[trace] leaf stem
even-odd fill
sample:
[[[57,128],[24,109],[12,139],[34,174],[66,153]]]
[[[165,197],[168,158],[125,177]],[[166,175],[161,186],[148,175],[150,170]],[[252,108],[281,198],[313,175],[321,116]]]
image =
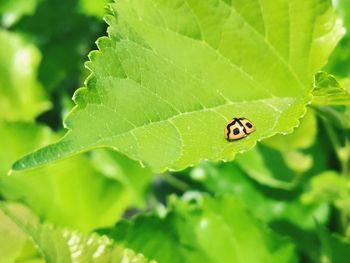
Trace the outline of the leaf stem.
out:
[[[186,191],[190,189],[189,185],[180,180],[173,176],[169,173],[165,172],[167,173],[162,174],[162,178],[168,183],[181,191],[185,192]]]
[[[325,120],[323,122],[327,133],[332,143],[339,162],[340,164],[340,172],[342,177],[347,178],[349,173],[349,165],[350,149],[350,145],[349,140],[347,136],[344,136],[345,140],[344,144],[341,143],[338,135],[334,129],[334,127]],[[346,212],[342,211],[340,211],[340,221],[344,235],[346,235],[347,230],[349,226],[349,222],[348,217]]]

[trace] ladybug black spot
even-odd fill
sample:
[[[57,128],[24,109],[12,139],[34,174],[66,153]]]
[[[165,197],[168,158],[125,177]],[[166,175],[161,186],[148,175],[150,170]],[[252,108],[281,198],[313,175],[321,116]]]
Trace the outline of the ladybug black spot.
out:
[[[238,135],[239,133],[239,129],[237,128],[236,127],[233,131],[234,136],[235,135]]]
[[[252,128],[253,127],[251,123],[250,122],[246,122],[246,126],[249,128]]]

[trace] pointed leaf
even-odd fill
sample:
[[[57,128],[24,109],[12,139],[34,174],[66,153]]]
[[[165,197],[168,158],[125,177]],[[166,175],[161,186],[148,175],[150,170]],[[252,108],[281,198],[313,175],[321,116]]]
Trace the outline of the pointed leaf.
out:
[[[157,172],[169,169],[182,169],[203,159],[218,160],[231,160],[235,154],[252,148],[257,141],[275,134],[290,132],[298,123],[298,119],[305,114],[305,107],[310,99],[313,74],[324,65],[329,54],[343,33],[343,28],[329,0],[302,1],[298,0],[267,1],[185,0],[120,0],[110,6],[114,15],[107,18],[109,25],[109,38],[105,37],[98,40],[99,51],[92,52],[87,66],[92,72],[86,87],[77,91],[74,98],[77,105],[66,119],[65,126],[70,130],[61,141],[38,151],[14,164],[13,169],[18,170],[33,167],[98,147],[110,147],[146,164]],[[228,143],[224,138],[222,130],[231,117],[246,117],[254,123],[257,131],[243,140]]]

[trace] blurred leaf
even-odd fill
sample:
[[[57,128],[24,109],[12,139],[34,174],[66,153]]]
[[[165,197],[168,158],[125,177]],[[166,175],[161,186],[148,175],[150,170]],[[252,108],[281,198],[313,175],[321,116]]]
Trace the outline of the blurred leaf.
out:
[[[325,72],[318,72],[315,76],[315,87],[313,91],[313,98],[312,103],[315,105],[327,106],[334,105],[345,105],[350,106],[350,92],[346,89],[340,86],[338,82],[335,77]]]
[[[283,161],[281,158],[272,162],[271,162],[271,158],[276,157],[271,155],[271,151],[269,151],[267,155],[262,152],[262,146],[259,146],[241,155],[238,155],[235,160],[240,167],[250,176],[255,179],[259,183],[273,187],[284,189],[290,189],[295,186],[296,180],[293,173],[286,168],[282,163]],[[279,174],[274,173],[272,169],[278,167],[276,166],[280,167],[277,169]],[[273,163],[273,168],[270,164]]]
[[[21,229],[9,218],[0,210],[0,255],[1,263],[12,263],[16,262],[27,263],[43,263],[40,256],[36,251],[33,245],[28,239]],[[22,218],[35,222],[35,217],[29,213],[29,211],[22,206],[17,205],[8,203],[9,209],[16,211],[16,213],[20,214]]]
[[[334,51],[330,57],[325,70],[326,71],[336,75],[340,77],[350,77],[350,47],[349,49],[350,43],[350,0],[337,0],[332,2],[334,2],[337,10],[343,18],[345,27],[347,32],[340,42],[339,42]]]
[[[213,198],[193,193],[186,193],[182,200],[172,198],[169,210],[164,218],[156,215],[140,216],[129,222],[121,222],[114,229],[103,231],[118,242],[120,242],[126,246],[138,251],[151,258],[155,258],[159,263],[164,262],[243,262],[295,262],[294,248],[289,242],[266,228],[249,214],[238,199],[227,196]]]
[[[50,103],[46,100],[44,91],[43,90],[37,79],[37,69],[40,62],[40,52],[31,44],[27,42],[18,35],[0,29],[0,41],[1,45],[0,54],[0,119],[3,119],[11,121],[32,121],[37,115],[50,107]]]
[[[80,156],[38,169],[6,176],[7,171],[14,159],[29,148],[33,149],[44,142],[48,141],[48,137],[53,137],[47,129],[33,124],[6,124],[0,122],[0,137],[5,139],[0,141],[0,148],[9,150],[0,152],[0,169],[2,173],[0,177],[0,193],[9,200],[18,200],[28,205],[41,216],[59,225],[68,226],[87,231],[94,228],[111,226],[120,218],[129,206],[145,207],[144,199],[146,189],[153,175],[149,170],[141,168],[139,164],[117,153],[95,152],[92,156],[98,156],[99,167],[91,163],[87,156]],[[105,156],[110,156],[107,160]]]
[[[348,129],[350,129],[350,108],[348,107],[320,106],[314,108],[315,112],[323,119],[330,124],[335,126],[336,127],[341,130]]]
[[[320,262],[325,263],[346,263],[349,261],[350,255],[350,242],[342,237],[338,235],[329,233],[329,232],[320,228],[319,231],[319,235],[321,240],[322,248],[322,256]]]
[[[38,3],[43,0],[2,0],[0,4],[0,25],[4,26],[5,27],[9,27],[16,23],[23,15],[28,15],[33,14],[36,8]]]
[[[88,67],[93,73],[87,81],[87,87],[77,91],[74,98],[77,105],[66,120],[65,124],[69,131],[61,141],[38,151],[16,162],[12,168],[19,170],[40,165],[98,147],[110,147],[150,166],[156,172],[172,169],[182,169],[203,159],[218,160],[231,160],[235,153],[245,151],[253,147],[257,141],[277,133],[290,132],[304,113],[306,105],[309,101],[313,74],[325,64],[328,56],[343,33],[343,28],[329,2],[324,0],[265,2],[190,1],[177,0],[165,1],[148,0],[142,1],[129,1],[121,0],[110,6],[115,16],[108,16],[109,38],[104,37],[98,40],[99,51],[91,52]],[[225,141],[221,130],[233,116],[245,116],[255,124],[257,131],[245,139],[231,143]]]
[[[304,230],[315,228],[315,224],[314,219],[317,218],[318,222],[323,223],[327,220],[328,212],[327,206],[323,204],[318,204],[306,205],[301,202],[299,195],[291,192],[277,192],[277,194],[273,194],[254,182],[240,169],[233,163],[222,164],[217,167],[209,163],[203,163],[190,171],[190,176],[193,180],[202,185],[204,189],[212,193],[229,193],[242,200],[245,204],[256,217],[268,223],[284,220],[294,224]]]
[[[91,160],[95,169],[102,173],[105,176],[116,181],[120,182],[129,193],[128,194],[132,200],[132,204],[140,207],[144,207],[145,203],[145,195],[146,189],[149,185],[153,176],[153,175],[149,169],[141,167],[140,164],[132,160],[125,156],[113,151],[109,150],[96,150],[92,152],[92,156]]]
[[[98,1],[94,0],[79,0],[79,3],[85,15],[90,15],[103,18],[102,17],[105,15],[105,9],[107,5],[107,3],[112,2],[112,0],[102,0]]]
[[[346,213],[350,216],[350,181],[346,178],[342,177],[339,173],[332,171],[326,171],[312,178],[310,183],[312,188],[306,193],[302,197],[303,202],[308,204],[313,203],[323,203],[321,202],[333,203],[337,208]]]
[[[314,144],[317,132],[317,124],[315,116],[312,111],[308,110],[306,114],[300,123],[299,127],[295,128],[294,132],[290,134],[286,135],[277,135],[273,137],[263,141],[263,145],[264,144],[272,148],[280,151],[285,153],[297,150],[300,150],[308,148]]]
[[[296,128],[293,133],[286,135],[277,135],[273,137],[263,141],[263,144],[271,148],[281,152],[284,161],[288,167],[292,170],[297,173],[301,173],[305,172],[311,168],[313,164],[313,157],[311,154],[305,153],[305,150],[310,148],[314,143],[316,138],[317,132],[317,124],[315,116],[312,111],[308,110],[306,114],[300,123],[299,127]],[[266,162],[270,164],[272,162]],[[294,178],[295,181],[298,178]]]
[[[0,178],[0,188],[3,195],[9,200],[17,200],[26,203],[35,211],[45,218],[59,225],[67,226],[86,231],[99,227],[105,227],[113,225],[123,214],[128,206],[139,206],[141,209],[144,205],[145,183],[142,188],[138,189],[125,179],[125,182],[107,178],[101,173],[93,168],[88,159],[81,156],[78,156],[71,159],[57,163],[53,165],[23,173],[15,174],[10,177],[4,177]],[[150,172],[139,169],[140,173],[134,174],[129,172],[127,167],[123,167],[124,171],[119,175],[126,179],[133,176],[136,181],[138,177],[144,182],[150,179]]]
[[[301,173],[308,171],[313,165],[313,156],[309,153],[304,152],[305,149],[309,149],[314,143],[317,135],[317,126],[316,119],[313,113],[309,110],[293,133],[286,135],[277,135],[263,141],[263,143],[249,151],[236,157],[235,162],[250,176],[260,183],[272,187],[284,189],[290,189],[296,186],[301,178]]]
[[[46,262],[65,263],[83,263],[96,262],[103,263],[126,262],[145,263],[149,262],[142,254],[136,254],[130,250],[117,245],[105,236],[100,236],[94,233],[92,234],[84,234],[66,229],[57,228],[50,224],[46,224],[30,223],[24,218],[10,208],[2,206],[3,211],[12,219],[15,224],[23,230],[27,237],[33,240]]]
[[[16,24],[13,30],[24,35],[40,49],[43,57],[39,70],[39,78],[46,90],[55,95],[68,93],[70,97],[74,90],[83,83],[83,79],[88,76],[88,72],[84,69],[84,65],[88,52],[95,47],[94,41],[105,32],[105,27],[104,22],[96,17],[91,17],[83,12],[79,6],[82,0],[45,0],[40,2],[36,10],[32,15],[24,17]],[[104,1],[95,1],[95,3],[100,3]]]
[[[312,262],[317,262],[319,255],[319,244],[315,230],[315,217],[320,224],[324,224],[328,223],[329,213],[328,205],[323,203],[319,204],[305,204],[300,199],[300,190],[287,191],[275,189],[267,188],[258,184],[253,180],[234,163],[229,163],[216,166],[209,163],[204,163],[190,171],[190,177],[194,181],[197,188],[212,193],[228,193],[243,201],[251,213],[261,220],[268,224],[272,229],[284,236],[289,236],[294,242],[300,254],[301,252],[304,258],[306,257]],[[185,174],[179,174],[179,178],[183,178]],[[316,159],[321,162],[323,159]]]

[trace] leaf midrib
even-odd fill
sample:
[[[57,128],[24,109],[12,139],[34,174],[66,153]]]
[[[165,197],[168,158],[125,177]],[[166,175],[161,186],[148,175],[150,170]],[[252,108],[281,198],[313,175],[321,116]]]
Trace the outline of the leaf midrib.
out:
[[[187,115],[203,112],[213,112],[219,115],[227,122],[227,118],[221,114],[216,111],[215,110],[215,109],[219,109],[223,107],[231,106],[237,104],[248,104],[253,102],[256,103],[260,102],[266,105],[271,108],[281,116],[281,112],[277,112],[275,108],[274,108],[269,104],[266,103],[265,100],[272,100],[270,99],[258,99],[260,100],[245,101],[228,103],[215,106],[216,107],[208,107],[203,109],[186,112],[184,112],[180,114],[173,115],[166,119],[154,121],[144,124],[138,126],[134,124],[133,123],[134,128],[128,130],[117,134],[112,135],[107,138],[109,138],[108,140],[115,138],[113,137],[121,136],[125,135],[138,129],[144,128],[150,125],[151,125],[163,122],[169,122],[172,120],[182,116]],[[97,106],[101,106],[106,108],[119,116],[120,114],[115,111],[115,109],[109,107],[103,104],[94,104]],[[298,98],[288,97],[280,98],[281,99],[286,99],[295,100]],[[106,140],[105,138],[97,141],[97,145],[98,144]]]

